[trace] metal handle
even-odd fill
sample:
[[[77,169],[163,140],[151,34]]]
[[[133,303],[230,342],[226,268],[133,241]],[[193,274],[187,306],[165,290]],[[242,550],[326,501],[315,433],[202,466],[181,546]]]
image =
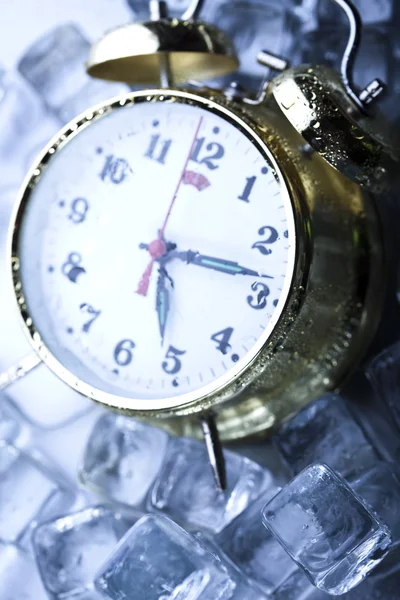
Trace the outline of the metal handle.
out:
[[[168,17],[168,2],[159,0],[149,0],[149,4],[150,16],[151,20],[159,20]],[[190,20],[195,20],[198,16],[204,5],[204,0],[191,0],[191,1],[188,7],[181,17],[181,20],[185,21]]]
[[[359,108],[364,109],[365,105],[369,104],[379,96],[384,91],[385,87],[381,80],[376,79],[368,85],[366,89],[359,94],[355,91],[353,78],[354,66],[361,39],[361,35],[362,23],[360,15],[357,9],[354,5],[351,0],[333,0],[345,13],[347,17],[349,25],[349,38],[344,53],[341,64],[341,74],[346,91]]]
[[[191,1],[188,7],[181,17],[181,19],[185,21],[188,20],[193,20],[197,19],[203,7],[204,3],[205,0],[191,0]]]

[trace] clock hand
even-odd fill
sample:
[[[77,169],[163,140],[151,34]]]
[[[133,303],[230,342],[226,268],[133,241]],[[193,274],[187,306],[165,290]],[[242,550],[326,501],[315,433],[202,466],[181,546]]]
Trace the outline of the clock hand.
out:
[[[240,265],[236,262],[210,256],[199,254],[201,253],[188,250],[187,252],[171,252],[171,258],[178,258],[184,261],[188,264],[193,264],[202,267],[211,269],[233,275],[249,275],[273,279],[272,276],[261,274],[256,271]]]
[[[173,280],[169,277],[165,268],[161,266],[159,270],[159,275],[157,283],[156,304],[156,311],[158,316],[159,328],[161,339],[161,343],[163,346],[165,332],[170,306],[170,298],[169,291],[166,285],[166,281],[168,278],[173,288]]]
[[[185,161],[176,189],[165,218],[161,228],[159,231],[157,239],[152,242],[149,246],[149,250],[152,245],[156,246],[156,242],[163,243],[164,249],[160,255],[160,249],[154,256],[150,250],[150,253],[152,258],[144,272],[138,286],[137,293],[146,297],[148,290],[149,284],[155,260],[161,257],[165,251],[165,244],[163,241],[165,230],[174,205],[190,159],[192,155],[193,149],[204,117],[201,117],[198,123],[190,149]],[[161,250],[160,243],[159,245]]]

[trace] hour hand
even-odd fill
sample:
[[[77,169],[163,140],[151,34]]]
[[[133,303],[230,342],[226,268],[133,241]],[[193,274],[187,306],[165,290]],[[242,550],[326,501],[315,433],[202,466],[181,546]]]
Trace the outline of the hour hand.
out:
[[[236,262],[220,258],[205,255],[190,250],[186,252],[178,252],[176,256],[187,263],[233,275],[249,275],[259,277],[269,278],[272,279],[272,276],[261,274],[256,271],[240,265]]]
[[[159,270],[159,274],[157,282],[156,301],[156,313],[157,311],[161,343],[163,344],[168,315],[170,308],[170,294],[167,285],[167,281],[169,281],[173,287],[173,283],[168,275],[165,268],[161,266]]]

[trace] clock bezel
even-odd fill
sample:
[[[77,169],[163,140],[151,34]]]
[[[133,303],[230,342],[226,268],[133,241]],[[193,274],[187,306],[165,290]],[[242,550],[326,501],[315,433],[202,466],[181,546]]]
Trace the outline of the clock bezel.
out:
[[[79,393],[111,409],[129,413],[150,416],[162,413],[168,415],[197,412],[226,400],[237,392],[237,384],[240,380],[240,387],[249,385],[257,378],[263,354],[288,305],[294,282],[301,279],[298,262],[299,246],[298,231],[304,228],[304,219],[299,206],[288,183],[288,177],[267,142],[271,134],[266,123],[254,119],[244,106],[230,102],[223,95],[211,90],[196,94],[183,90],[151,90],[128,93],[98,105],[86,111],[60,130],[42,152],[26,177],[19,194],[11,221],[8,251],[8,257],[16,302],[23,329],[37,355],[55,375]],[[288,218],[289,240],[294,241],[289,245],[288,265],[291,275],[286,277],[281,296],[272,318],[261,336],[246,357],[246,362],[241,361],[230,368],[226,374],[195,390],[180,395],[159,399],[136,399],[113,394],[97,388],[80,379],[61,363],[46,345],[29,312],[20,273],[19,245],[22,219],[33,189],[40,178],[42,171],[59,150],[94,121],[103,117],[113,111],[139,102],[178,102],[198,106],[222,117],[240,130],[273,165],[281,187],[282,199],[285,204]]]

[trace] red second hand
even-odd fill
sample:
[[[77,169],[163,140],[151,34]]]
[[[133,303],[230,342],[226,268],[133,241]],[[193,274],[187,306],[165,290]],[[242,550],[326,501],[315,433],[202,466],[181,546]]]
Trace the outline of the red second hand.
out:
[[[175,202],[188,165],[203,119],[201,116],[194,137],[181,174],[166,216],[163,224],[159,232],[158,238],[150,244],[149,249],[152,258],[144,272],[138,286],[137,293],[146,297],[148,290],[151,276],[155,260],[160,257],[165,253],[165,245],[163,241],[164,233]]]

